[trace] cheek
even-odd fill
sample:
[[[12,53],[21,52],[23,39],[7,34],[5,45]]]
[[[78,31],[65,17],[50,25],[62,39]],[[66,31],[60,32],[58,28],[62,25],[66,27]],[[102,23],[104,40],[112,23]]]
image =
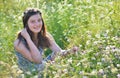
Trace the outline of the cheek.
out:
[[[32,29],[33,25],[32,24],[28,24],[29,29]]]
[[[41,27],[43,24],[42,20],[40,23]]]
[[[40,28],[42,28],[43,24],[41,21],[39,24]]]

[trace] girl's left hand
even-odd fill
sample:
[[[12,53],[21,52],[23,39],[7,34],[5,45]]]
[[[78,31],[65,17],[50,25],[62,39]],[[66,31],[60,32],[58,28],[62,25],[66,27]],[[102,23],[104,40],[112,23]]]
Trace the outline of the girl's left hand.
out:
[[[75,53],[80,49],[76,46],[75,46],[71,49],[73,53]]]

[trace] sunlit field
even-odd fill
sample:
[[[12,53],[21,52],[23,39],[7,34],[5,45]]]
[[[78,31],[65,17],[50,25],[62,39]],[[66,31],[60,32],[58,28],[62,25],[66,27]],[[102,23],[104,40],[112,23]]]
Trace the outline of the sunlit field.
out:
[[[27,75],[23,74],[21,70],[18,67],[13,45],[14,40],[17,38],[17,33],[23,28],[22,19],[23,12],[26,8],[31,7],[39,8],[41,10],[48,32],[50,32],[53,36],[58,45],[63,49],[68,49],[74,46],[78,46],[79,47],[79,51],[75,54],[71,54],[64,57],[57,56],[54,62],[52,63],[47,63],[46,66],[45,70],[43,72],[43,78],[120,78],[120,1],[118,0],[1,0],[0,3],[0,78],[38,78],[38,73],[28,73]],[[52,52],[51,51],[46,49],[45,52],[45,56]]]

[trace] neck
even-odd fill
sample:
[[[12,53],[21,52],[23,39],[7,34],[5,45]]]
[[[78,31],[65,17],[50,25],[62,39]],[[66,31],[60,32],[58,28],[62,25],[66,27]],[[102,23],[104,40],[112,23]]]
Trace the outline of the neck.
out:
[[[38,36],[38,34],[34,34],[33,36],[33,40],[37,40]]]
[[[34,34],[32,39],[33,39],[34,44],[37,46],[38,46],[38,34]]]
[[[35,42],[35,44],[38,40],[38,34],[34,34],[32,38],[33,42]]]

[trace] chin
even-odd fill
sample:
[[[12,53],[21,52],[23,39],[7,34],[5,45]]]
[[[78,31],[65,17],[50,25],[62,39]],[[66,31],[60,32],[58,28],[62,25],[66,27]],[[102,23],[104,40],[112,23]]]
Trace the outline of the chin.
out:
[[[42,30],[38,29],[35,29],[31,31],[36,34],[40,32]]]
[[[34,33],[39,33],[41,31],[34,31]]]

